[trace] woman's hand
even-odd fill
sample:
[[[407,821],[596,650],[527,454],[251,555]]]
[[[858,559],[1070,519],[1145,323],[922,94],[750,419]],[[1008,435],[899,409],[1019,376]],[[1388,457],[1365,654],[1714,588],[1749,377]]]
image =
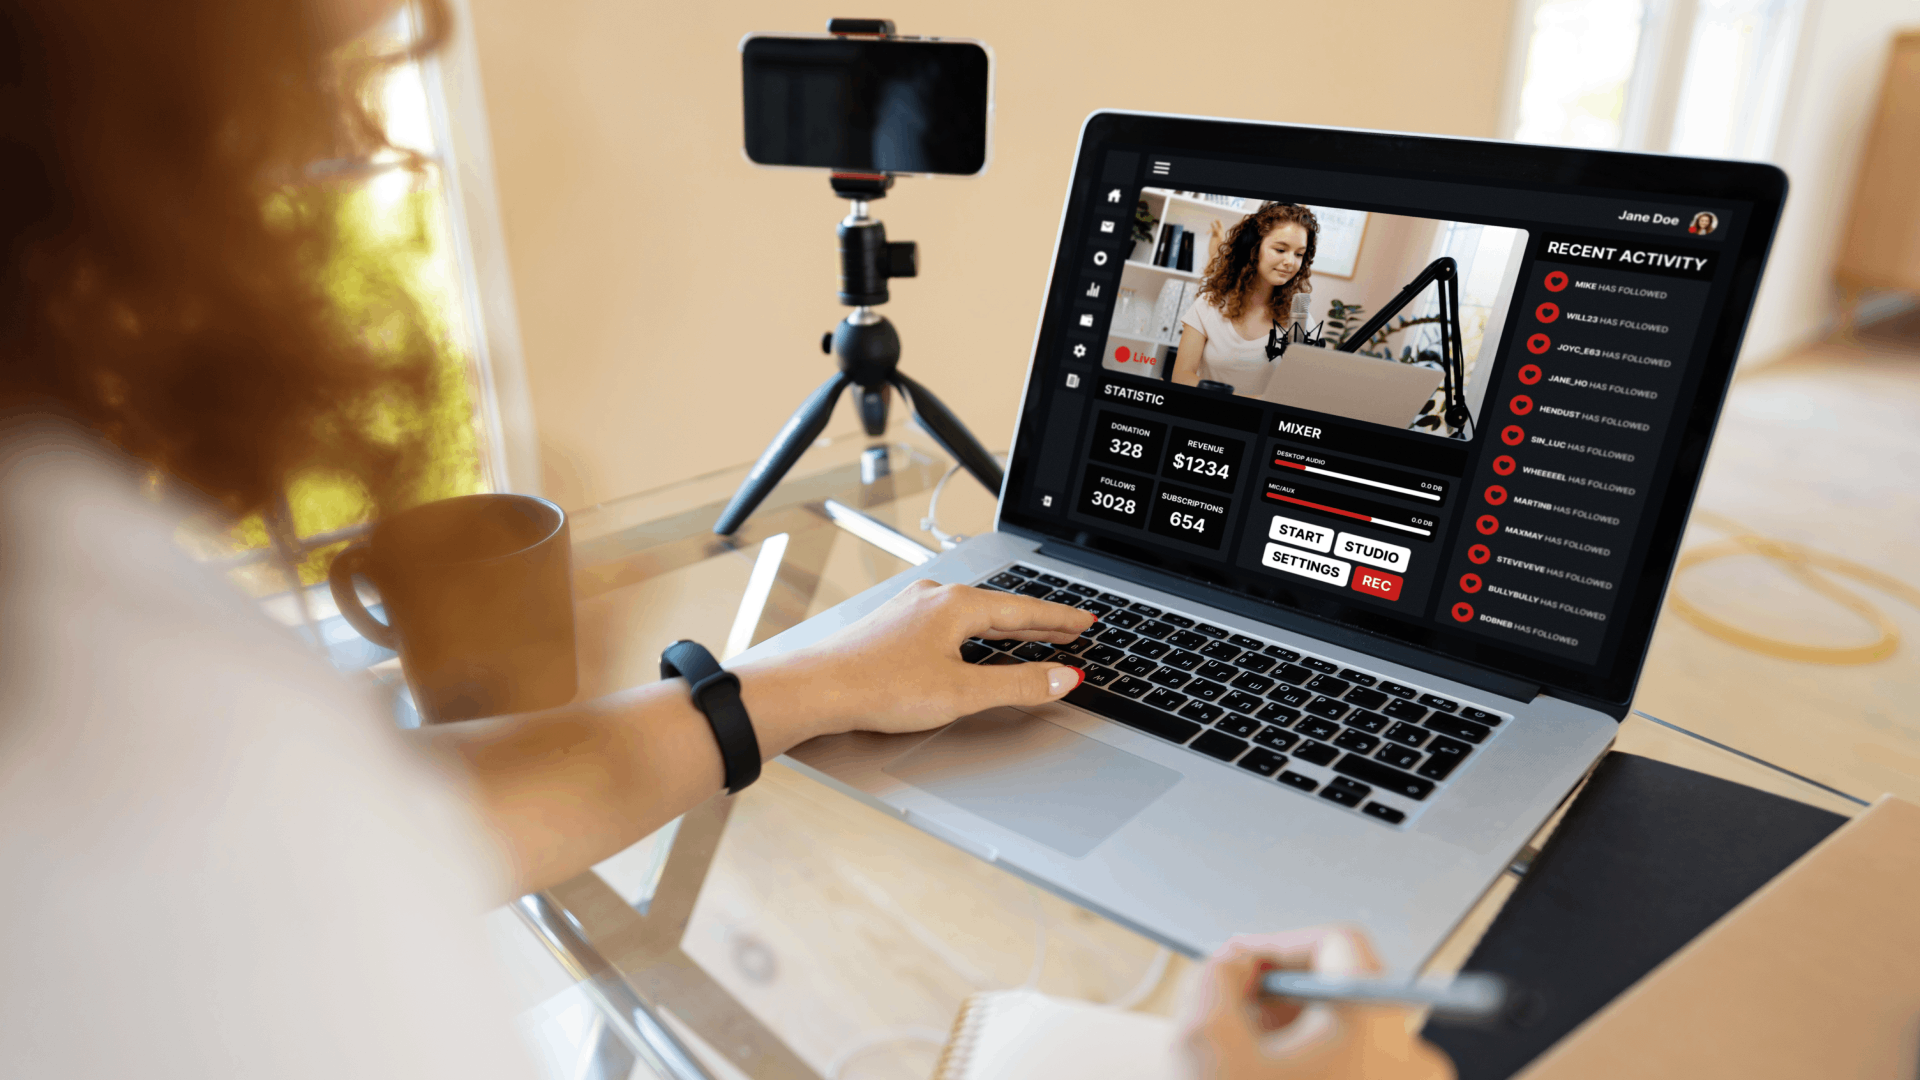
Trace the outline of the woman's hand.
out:
[[[1232,938],[1203,968],[1184,1028],[1185,1048],[1199,1078],[1214,1080],[1450,1080],[1456,1075],[1448,1058],[1410,1029],[1416,1011],[1407,1008],[1318,1003],[1305,1005],[1258,996],[1259,975],[1270,969],[1307,970],[1330,975],[1376,974],[1381,968],[1363,934],[1342,928],[1318,927],[1285,933]]]
[[[734,668],[742,679],[743,702],[752,716],[787,714],[801,738],[855,729],[895,733],[931,728],[983,709],[1004,705],[1034,705],[1058,699],[1080,684],[1082,673],[1072,666],[1047,662],[975,665],[962,661],[958,648],[968,637],[1041,641],[1058,644],[1071,641],[1097,621],[1091,612],[1014,594],[921,580],[910,584],[877,610],[812,647]]]

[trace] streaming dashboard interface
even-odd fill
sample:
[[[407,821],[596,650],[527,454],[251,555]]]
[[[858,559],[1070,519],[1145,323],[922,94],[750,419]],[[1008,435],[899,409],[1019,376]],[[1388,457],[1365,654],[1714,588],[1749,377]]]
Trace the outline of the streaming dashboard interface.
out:
[[[1283,152],[1303,130],[1247,125],[1283,151],[1250,158],[1247,139],[1209,142],[1238,152],[1144,145],[1094,118],[1082,149],[1001,520],[1096,551],[1528,679],[1624,702],[1640,661],[1779,205],[1764,198],[1773,173],[1746,165],[1710,193],[1553,181],[1393,171],[1368,140],[1426,151],[1487,145],[1349,133],[1316,133],[1346,155]],[[1571,152],[1503,146],[1501,152],[1572,156]]]

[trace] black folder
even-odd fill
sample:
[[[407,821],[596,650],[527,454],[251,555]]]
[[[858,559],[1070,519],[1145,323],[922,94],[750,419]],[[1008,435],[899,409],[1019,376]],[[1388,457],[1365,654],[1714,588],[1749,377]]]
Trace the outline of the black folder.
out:
[[[1430,1021],[1424,1034],[1452,1058],[1461,1080],[1506,1080],[1702,932],[1847,820],[1838,814],[1635,754],[1610,753],[1603,759],[1465,965],[1465,970],[1498,973],[1535,997],[1529,1022],[1515,1028],[1485,1028]]]

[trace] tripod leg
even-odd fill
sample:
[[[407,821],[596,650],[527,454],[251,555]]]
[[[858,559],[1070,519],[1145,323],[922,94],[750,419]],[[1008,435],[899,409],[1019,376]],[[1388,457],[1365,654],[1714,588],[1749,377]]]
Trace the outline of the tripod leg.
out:
[[[839,397],[852,380],[843,373],[838,373],[814,391],[791,417],[754,465],[748,476],[711,529],[716,535],[731,536],[780,481],[826,426]]]
[[[859,412],[865,432],[869,437],[879,437],[885,433],[891,389],[888,384],[883,383],[875,387],[857,387],[855,391]]]
[[[932,392],[903,373],[895,372],[893,379],[913,408],[917,422],[949,453],[992,493],[999,495],[1004,477],[1001,467],[958,418]]]

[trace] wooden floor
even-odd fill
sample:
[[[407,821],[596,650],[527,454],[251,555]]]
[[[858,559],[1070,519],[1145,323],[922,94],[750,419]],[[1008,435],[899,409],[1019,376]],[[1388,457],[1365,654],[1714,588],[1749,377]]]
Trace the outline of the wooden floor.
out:
[[[889,1032],[944,1032],[966,994],[1028,982],[1041,938],[1046,946],[1037,984],[1048,993],[1107,1001],[1136,984],[1156,958],[1153,944],[776,765],[740,800],[686,941],[686,949],[821,1071],[848,1047]],[[1729,402],[1697,505],[1769,536],[1800,541],[1912,582],[1920,581],[1920,349],[1884,343],[1824,348],[1740,377]],[[1666,614],[1660,622],[1635,707],[1864,798],[1891,790],[1920,800],[1920,612],[1868,591],[1869,600],[1894,618],[1907,638],[1892,659],[1854,668],[1798,664],[1744,652]],[[1699,606],[1764,634],[1834,645],[1871,638],[1862,623],[1759,558],[1738,558],[1702,565],[1678,582]],[[1622,744],[1844,811],[1849,804],[1636,719],[1623,728]],[[851,1079],[926,1077],[934,1046],[908,1040],[877,1045],[845,1069]],[[1458,963],[1509,887],[1503,883],[1450,944],[1441,962]],[[1169,1013],[1188,962],[1175,957],[1140,1008]],[[649,857],[645,843],[609,865],[605,875],[616,888],[630,887]],[[984,521],[985,497],[954,484],[949,521]],[[624,621],[634,609],[625,604],[583,617]],[[913,532],[923,499],[897,514],[901,527]],[[744,583],[746,564],[703,571]],[[709,636],[724,633],[728,611],[711,612]],[[1721,535],[1696,523],[1689,546]],[[851,549],[835,558],[869,558]]]

